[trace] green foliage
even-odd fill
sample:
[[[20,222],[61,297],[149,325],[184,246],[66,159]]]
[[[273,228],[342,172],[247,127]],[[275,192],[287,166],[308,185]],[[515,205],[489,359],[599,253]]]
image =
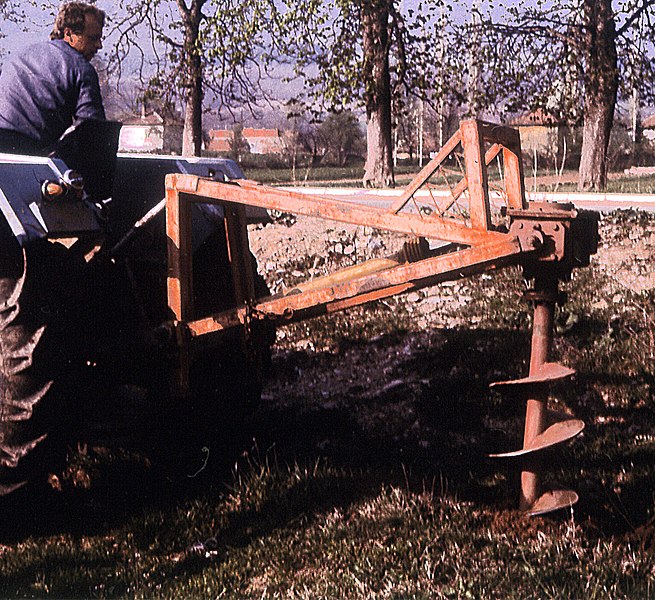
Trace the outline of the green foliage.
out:
[[[579,5],[552,4],[539,2],[529,5],[510,4],[502,8],[502,12],[490,5],[477,6],[469,21],[455,29],[453,51],[459,52],[459,69],[470,77],[467,82],[469,100],[478,110],[490,109],[497,114],[510,113],[541,108],[558,122],[579,123],[582,116],[581,109],[583,70],[579,40],[575,38],[582,15]],[[470,80],[474,74],[477,81]]]
[[[451,10],[440,0],[421,1],[418,6],[404,7],[394,0],[333,0],[322,3],[311,1],[303,4],[302,14],[307,17],[308,25],[288,48],[296,58],[295,73],[307,82],[307,100],[317,103],[319,110],[343,111],[348,108],[367,106],[367,96],[374,92],[377,84],[372,77],[371,68],[363,46],[363,15],[368,11],[388,10],[390,15],[388,28],[389,40],[388,54],[391,67],[391,85],[394,99],[407,92],[423,96],[438,96],[449,80],[446,61],[441,57],[436,68],[442,76],[439,89],[435,89],[436,78],[428,75],[428,71],[434,68],[434,53],[429,50],[433,41],[427,32],[433,30],[436,11]]]
[[[344,166],[350,155],[363,155],[365,147],[364,136],[356,116],[350,111],[329,114],[318,128],[316,133],[319,145],[328,156],[326,161],[324,156],[323,162],[331,162],[339,166]]]
[[[585,56],[589,51],[588,44],[597,39],[592,23],[585,20],[584,3],[552,3],[541,0],[532,4],[514,3],[501,7],[490,4],[477,4],[468,22],[455,27],[450,42],[456,71],[469,77],[465,84],[471,90],[470,76],[476,75],[478,79],[474,86],[474,104],[481,109],[490,109],[499,114],[540,108],[559,122],[581,124],[585,86],[597,86],[600,73],[595,73]],[[607,43],[616,43],[619,57],[618,73],[626,100],[636,85],[643,99],[653,96],[653,79],[648,76],[653,67],[650,57],[651,48],[645,44],[647,24],[653,17],[654,3],[625,2],[618,5],[614,13],[616,36],[612,37],[608,28]],[[439,34],[433,39],[433,44],[439,44]]]
[[[120,75],[123,63],[128,54],[135,55],[140,61],[137,71],[143,78],[144,93],[149,93],[172,100],[187,93],[192,81],[191,62],[194,57],[200,58],[205,98],[216,100],[219,109],[226,108],[232,110],[240,106],[261,103],[266,97],[266,93],[259,84],[272,60],[284,59],[284,50],[277,41],[290,36],[290,31],[302,22],[293,2],[276,4],[262,0],[247,0],[237,3],[230,0],[187,0],[176,2],[169,0],[130,0],[115,9],[111,17],[118,34],[118,39],[112,53],[111,67]],[[148,60],[140,47],[140,40],[134,33],[145,34],[155,53],[154,63]],[[143,75],[155,66],[157,72],[155,78]]]

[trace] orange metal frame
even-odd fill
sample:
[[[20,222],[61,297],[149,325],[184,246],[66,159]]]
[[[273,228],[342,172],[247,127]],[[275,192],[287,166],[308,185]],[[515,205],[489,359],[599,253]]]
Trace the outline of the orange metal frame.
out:
[[[168,282],[168,303],[176,321],[181,358],[179,385],[183,392],[194,340],[238,326],[246,327],[254,318],[288,322],[338,310],[518,262],[526,255],[542,248],[544,239],[543,224],[539,221],[519,226],[515,215],[509,230],[493,226],[488,167],[496,159],[504,167],[504,188],[501,195],[505,210],[511,214],[532,212],[525,201],[519,134],[516,130],[475,120],[463,121],[458,131],[416,177],[389,209],[384,209],[264,186],[243,179],[224,183],[189,175],[175,174],[167,176],[166,205],[169,267]],[[355,277],[337,281],[329,277],[313,282],[311,289],[280,297],[255,298],[244,205],[378,228],[457,244],[457,251],[371,272],[364,269]],[[220,204],[225,212],[226,234],[237,305],[234,309],[211,315],[196,315],[193,308],[191,254],[191,208],[194,203]],[[430,179],[440,174],[450,189],[445,202],[435,202],[430,214],[425,214],[417,200],[417,192],[427,189],[433,199]],[[444,175],[446,160],[459,155],[463,173],[454,187]],[[454,218],[447,213],[464,195],[469,204],[464,218]],[[570,218],[570,213],[563,209],[555,219]]]
[[[400,198],[387,210],[329,198],[268,187],[244,180],[223,183],[188,175],[175,174],[167,176],[167,232],[169,240],[169,264],[168,293],[169,305],[179,325],[187,329],[192,338],[244,324],[248,318],[299,319],[322,312],[330,312],[509,263],[526,250],[516,235],[495,230],[492,226],[487,167],[499,154],[503,156],[506,208],[521,210],[527,207],[524,196],[519,134],[515,130],[478,121],[464,121],[457,133],[406,189]],[[245,220],[243,208],[245,204],[262,208],[350,223],[451,242],[465,248],[459,251],[418,261],[322,288],[283,297],[254,299]],[[226,230],[238,307],[220,314],[196,318],[193,311],[190,243],[191,237],[191,207],[193,203],[221,204],[226,214]],[[416,192],[424,186],[458,145],[462,146],[467,175],[452,188],[448,208],[468,192],[470,218],[467,222],[414,210]],[[492,144],[485,153],[484,142]]]
[[[267,187],[245,180],[223,183],[188,175],[174,174],[167,177],[166,205],[169,267],[168,302],[175,319],[179,356],[176,384],[181,395],[188,390],[188,375],[196,341],[220,341],[220,333],[239,326],[247,334],[254,322],[267,319],[281,324],[343,309],[450,280],[514,264],[523,265],[526,276],[535,279],[535,321],[530,376],[509,386],[524,391],[528,401],[523,450],[505,456],[524,456],[569,439],[585,425],[572,419],[549,427],[546,408],[548,383],[562,377],[563,367],[546,362],[552,337],[552,320],[558,280],[567,277],[574,266],[585,266],[597,242],[597,230],[592,219],[580,217],[572,205],[526,202],[523,184],[520,138],[516,130],[475,120],[461,122],[460,129],[425,167],[387,210],[325,197]],[[299,286],[284,295],[256,299],[245,214],[245,205],[399,232],[413,236],[450,242],[449,252],[431,251],[425,239],[413,246],[422,251],[369,261]],[[222,205],[236,304],[235,308],[210,315],[196,315],[193,306],[191,207],[196,202]],[[537,470],[534,464],[523,468],[521,507],[535,515],[574,503],[578,495],[568,491],[541,493]],[[445,197],[434,193],[433,178],[441,178],[448,188]],[[501,177],[490,182],[489,167],[496,160]],[[493,202],[501,200],[500,223],[489,192],[495,187]],[[460,165],[459,179],[452,184],[452,163]]]
[[[543,211],[526,225],[515,215],[536,213],[525,201],[519,132],[513,129],[476,120],[462,121],[460,128],[444,147],[422,170],[390,208],[385,209],[265,186],[244,179],[223,183],[191,175],[171,174],[166,179],[166,213],[169,267],[168,282],[168,302],[175,319],[181,356],[180,388],[184,390],[194,340],[260,319],[288,322],[342,309],[453,279],[520,262],[527,254],[544,249],[544,227],[542,222],[552,210]],[[352,278],[336,281],[330,276],[314,282],[310,289],[283,296],[255,298],[244,205],[366,226],[451,242],[459,247],[456,251],[368,273],[366,269]],[[195,202],[221,205],[225,213],[226,234],[237,307],[217,314],[199,316],[194,313],[191,259],[191,207]],[[461,147],[464,174],[453,187],[449,182],[449,194],[444,203],[435,202],[436,211],[426,215],[417,202],[417,191],[427,189],[431,195],[430,179],[438,173],[444,177],[444,163]],[[492,208],[489,195],[488,165],[502,157],[504,188],[501,193],[505,211],[512,215],[509,229],[492,226]],[[446,214],[464,195],[468,201],[468,214],[459,219]],[[563,207],[554,217],[557,221],[573,218],[569,207]]]

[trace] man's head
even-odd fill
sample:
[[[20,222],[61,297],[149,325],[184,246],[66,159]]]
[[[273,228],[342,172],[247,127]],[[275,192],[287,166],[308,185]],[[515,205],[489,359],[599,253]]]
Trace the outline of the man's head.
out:
[[[84,56],[87,60],[91,60],[102,46],[102,31],[105,19],[105,13],[93,5],[81,2],[67,2],[60,7],[53,29],[50,35],[50,39],[62,39]]]

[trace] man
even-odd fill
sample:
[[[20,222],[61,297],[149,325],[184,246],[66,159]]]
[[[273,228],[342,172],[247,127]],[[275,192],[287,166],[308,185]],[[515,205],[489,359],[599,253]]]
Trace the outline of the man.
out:
[[[34,45],[19,53],[15,53],[0,73],[0,151],[40,155],[47,155],[62,134],[72,125],[87,120],[105,120],[105,114],[102,102],[97,72],[89,62],[102,46],[102,33],[105,17],[104,12],[93,5],[80,2],[69,2],[62,5],[55,22],[50,41]]]

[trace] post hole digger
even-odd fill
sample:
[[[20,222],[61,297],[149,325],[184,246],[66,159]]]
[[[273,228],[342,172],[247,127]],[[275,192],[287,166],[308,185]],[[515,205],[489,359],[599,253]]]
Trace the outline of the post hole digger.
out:
[[[173,315],[179,351],[175,384],[181,394],[189,387],[189,370],[202,344],[240,327],[243,341],[256,356],[257,346],[248,343],[250,330],[261,322],[288,323],[339,310],[454,279],[519,264],[526,278],[535,282],[525,298],[535,306],[529,376],[520,380],[491,384],[499,389],[512,390],[527,402],[523,448],[494,457],[514,458],[522,465],[520,509],[535,516],[574,504],[579,497],[571,490],[541,490],[541,451],[574,438],[584,427],[584,422],[547,411],[549,385],[572,376],[573,370],[549,361],[555,303],[562,300],[557,283],[568,278],[573,268],[586,266],[598,243],[597,214],[577,211],[572,205],[525,201],[519,132],[476,120],[464,121],[454,135],[389,208],[382,209],[347,201],[262,186],[250,181],[217,182],[190,175],[171,174],[167,178],[166,204],[169,266],[168,303]],[[374,259],[295,287],[285,294],[262,298],[254,294],[252,265],[241,258],[248,255],[248,240],[243,207],[256,207],[395,231],[413,236],[400,253],[387,259]],[[192,232],[190,216],[193,205],[210,202],[224,208],[230,263],[237,305],[227,311],[200,316],[194,308],[193,293],[194,286],[189,249]],[[499,170],[496,179],[489,177],[490,165]],[[433,249],[429,240],[445,241]]]
[[[178,404],[199,394],[216,399],[228,379],[241,399],[258,394],[260,372],[270,347],[272,327],[320,315],[462,277],[519,264],[534,285],[527,298],[535,305],[530,371],[524,379],[496,384],[500,389],[513,391],[527,402],[523,448],[505,455],[521,462],[522,474],[521,508],[534,515],[572,504],[577,498],[574,492],[540,490],[541,450],[570,439],[582,430],[582,421],[557,418],[546,410],[549,384],[572,375],[573,371],[549,361],[554,305],[561,299],[557,286],[575,267],[586,266],[597,245],[597,223],[593,214],[579,212],[572,205],[525,202],[519,135],[514,129],[468,120],[390,207],[381,208],[262,186],[246,180],[232,161],[119,156],[110,203],[106,186],[93,198],[81,191],[64,201],[46,197],[43,191],[56,189],[45,180],[63,180],[68,164],[0,161],[0,169],[16,172],[16,163],[36,183],[32,191],[0,183],[6,201],[0,203],[15,250],[1,275],[4,293],[0,333],[3,385],[0,457],[3,490],[10,491],[28,479],[33,462],[46,461],[49,423],[40,407],[55,404],[63,386],[88,380],[77,371],[105,374],[106,380],[157,386]],[[386,259],[374,259],[299,285],[285,293],[269,296],[249,251],[247,223],[266,209],[402,232],[410,238],[401,252]],[[70,310],[40,311],[44,307],[80,306],[74,326],[83,330],[85,344],[66,354],[65,365],[54,361],[38,364],[55,339],[60,348],[74,346],[78,337],[69,328]],[[30,277],[41,269],[68,284],[44,288]],[[97,216],[87,200],[106,202],[107,210]],[[91,260],[90,248],[103,247]],[[91,290],[81,296],[75,288]],[[39,319],[30,316],[39,307]]]

